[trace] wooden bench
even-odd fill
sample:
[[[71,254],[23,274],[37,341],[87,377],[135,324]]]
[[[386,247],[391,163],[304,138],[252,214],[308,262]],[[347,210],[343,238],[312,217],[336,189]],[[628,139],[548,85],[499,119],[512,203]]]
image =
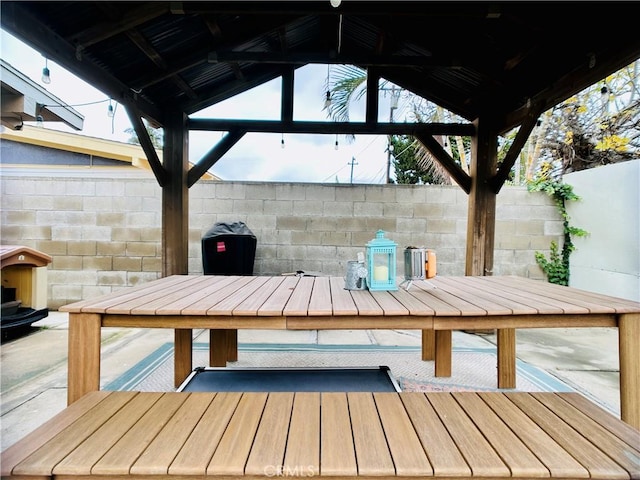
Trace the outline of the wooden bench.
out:
[[[518,478],[559,478],[640,479],[640,432],[576,393],[285,393],[153,393],[97,391],[88,394],[1,454],[1,477],[77,478],[179,478],[211,476],[237,477],[320,476],[336,479],[357,477]]]

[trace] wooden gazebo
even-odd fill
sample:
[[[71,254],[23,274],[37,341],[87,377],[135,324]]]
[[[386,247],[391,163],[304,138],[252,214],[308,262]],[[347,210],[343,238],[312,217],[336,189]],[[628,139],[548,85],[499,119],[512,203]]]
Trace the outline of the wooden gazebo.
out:
[[[163,193],[162,237],[163,275],[188,273],[188,189],[247,132],[409,134],[416,136],[469,195],[466,274],[484,275],[492,272],[496,197],[527,138],[541,113],[640,57],[640,35],[630,23],[637,15],[635,2],[450,2],[324,0],[320,1],[120,2],[57,1],[53,2],[9,1],[1,2],[1,27],[125,106]],[[368,71],[366,120],[360,123],[294,121],[294,70],[309,63],[358,65]],[[378,84],[381,77],[436,103],[468,121],[455,124],[378,123]],[[261,121],[189,118],[196,112],[280,76],[282,80],[281,112],[279,121]],[[472,136],[471,174],[460,169],[433,137],[445,134]],[[196,130],[225,131],[226,135],[191,169],[188,164],[188,132]],[[159,161],[141,119],[164,128],[163,162]],[[497,137],[518,126],[517,137],[503,162],[497,163]]]

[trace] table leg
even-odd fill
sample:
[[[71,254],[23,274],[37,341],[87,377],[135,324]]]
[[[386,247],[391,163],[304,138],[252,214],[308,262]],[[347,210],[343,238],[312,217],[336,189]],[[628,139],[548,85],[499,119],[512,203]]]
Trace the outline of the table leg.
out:
[[[426,361],[435,360],[435,334],[434,330],[422,330],[422,360]]]
[[[68,345],[68,369],[67,406],[79,399],[88,392],[100,390],[100,362],[101,330],[101,314],[69,313]]]
[[[450,377],[452,368],[452,332],[449,330],[437,330],[435,333],[435,377]]]
[[[233,330],[221,329],[210,329],[209,348],[209,365],[213,367],[225,367],[229,356],[230,332],[234,332]]]
[[[238,329],[231,329],[227,330],[228,334],[227,341],[227,361],[234,362],[238,360]]]
[[[618,321],[619,349],[620,389],[621,419],[636,429],[640,429],[640,347],[639,343],[640,337],[640,314],[636,313],[632,314],[620,314]]]
[[[176,388],[179,387],[192,371],[192,329],[174,329],[174,347],[175,351],[174,355],[174,384]]]
[[[498,374],[497,383],[498,388],[512,389],[516,387],[516,336],[515,329],[497,329],[497,349],[498,361],[497,370]]]

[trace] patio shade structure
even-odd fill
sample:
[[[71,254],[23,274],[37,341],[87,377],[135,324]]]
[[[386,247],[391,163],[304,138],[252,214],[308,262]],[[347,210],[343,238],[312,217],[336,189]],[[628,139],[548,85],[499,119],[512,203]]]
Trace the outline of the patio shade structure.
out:
[[[9,1],[1,2],[1,27],[125,106],[163,193],[163,276],[188,273],[188,189],[248,132],[348,134],[410,134],[418,138],[469,195],[466,275],[492,274],[496,197],[528,136],[541,113],[640,57],[640,36],[629,22],[637,16],[635,2],[428,2],[324,0],[320,1],[122,2],[57,1],[53,2]],[[295,121],[293,117],[295,69],[310,64],[352,64],[367,70],[366,121],[357,123]],[[467,121],[453,124],[382,123],[378,121],[378,80],[384,79],[438,104]],[[276,78],[282,78],[281,115],[278,121],[191,119],[191,114]],[[472,139],[470,175],[459,168],[433,135],[469,135]],[[192,168],[188,162],[188,132],[197,130],[223,131],[227,134]],[[141,119],[164,128],[163,162],[158,159]],[[500,165],[497,160],[498,136],[519,126],[515,141]]]

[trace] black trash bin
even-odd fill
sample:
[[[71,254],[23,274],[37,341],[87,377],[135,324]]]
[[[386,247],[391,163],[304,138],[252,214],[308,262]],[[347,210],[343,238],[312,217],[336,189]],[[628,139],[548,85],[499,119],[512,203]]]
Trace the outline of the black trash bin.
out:
[[[218,222],[205,233],[202,238],[202,248],[203,270],[205,275],[253,275],[257,238],[244,222],[239,221],[234,223]]]

